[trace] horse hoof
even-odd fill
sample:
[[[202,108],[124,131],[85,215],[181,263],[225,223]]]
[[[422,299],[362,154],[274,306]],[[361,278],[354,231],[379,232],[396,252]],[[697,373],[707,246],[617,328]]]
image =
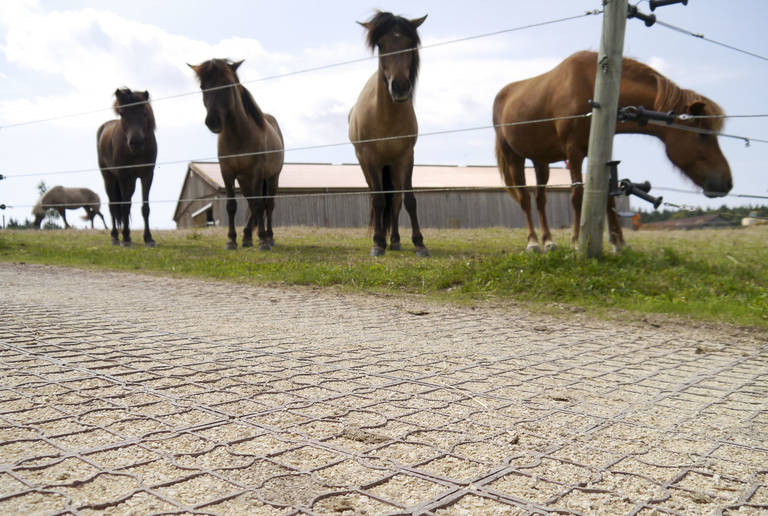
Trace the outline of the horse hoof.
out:
[[[229,250],[235,250],[237,249],[237,245],[235,241],[234,241],[231,240],[226,243],[226,249]]]
[[[400,251],[401,249],[401,243],[399,242],[392,242],[391,244],[390,242],[389,249],[392,251]]]
[[[249,247],[253,247],[253,241],[249,239],[250,240],[243,239],[241,246],[241,247],[245,248]]]
[[[150,240],[145,242],[145,247],[153,248],[158,246],[154,240]]]
[[[258,247],[259,251],[263,251],[267,252],[272,250],[272,246],[265,242],[261,242]]]
[[[547,242],[545,245],[545,252],[548,252],[553,251],[557,249],[557,245],[553,242]]]
[[[373,246],[370,252],[370,256],[375,257],[382,256],[385,254],[385,250],[383,247],[377,246]]]
[[[541,249],[538,243],[529,243],[526,248],[526,251],[530,253],[541,253]]]
[[[113,238],[112,240],[111,238],[111,244],[114,246],[118,246],[120,245],[120,241],[117,239]]]
[[[422,246],[423,247],[417,247],[415,250],[415,255],[419,257],[428,257],[431,255],[426,247]]]
[[[123,240],[122,245],[124,247],[131,247],[132,245],[132,241],[128,240]]]

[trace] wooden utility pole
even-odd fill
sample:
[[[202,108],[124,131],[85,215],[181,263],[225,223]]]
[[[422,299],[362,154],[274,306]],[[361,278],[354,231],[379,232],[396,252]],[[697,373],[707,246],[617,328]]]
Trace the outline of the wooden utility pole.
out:
[[[593,100],[597,104],[593,105],[588,151],[588,165],[582,210],[579,247],[582,254],[589,258],[600,257],[602,253],[603,234],[609,187],[609,173],[607,164],[612,158],[613,139],[617,120],[618,100],[622,66],[624,39],[628,5],[628,0],[603,0],[604,12],[602,32]]]

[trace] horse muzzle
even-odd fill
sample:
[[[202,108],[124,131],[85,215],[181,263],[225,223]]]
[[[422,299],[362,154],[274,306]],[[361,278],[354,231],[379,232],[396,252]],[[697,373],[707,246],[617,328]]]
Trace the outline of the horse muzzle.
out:
[[[706,197],[713,198],[723,197],[727,195],[733,187],[732,180],[728,179],[723,181],[717,182],[710,182],[704,185],[704,192],[703,192]]]
[[[222,129],[222,125],[220,121],[217,117],[207,117],[205,121],[205,125],[209,128],[210,131],[216,134],[221,133]]]
[[[409,80],[391,80],[388,87],[390,95],[393,101],[397,103],[403,103],[409,101],[411,98],[413,89]]]

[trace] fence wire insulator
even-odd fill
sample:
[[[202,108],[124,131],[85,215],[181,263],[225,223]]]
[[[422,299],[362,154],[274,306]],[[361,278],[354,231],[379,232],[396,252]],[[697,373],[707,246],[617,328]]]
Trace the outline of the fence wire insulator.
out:
[[[653,14],[646,14],[639,11],[636,6],[630,5],[629,4],[627,18],[636,18],[641,19],[644,23],[646,27],[650,27],[656,23],[656,16]]]
[[[3,174],[0,174],[0,180],[2,180],[6,178]]]
[[[606,164],[609,168],[609,196],[615,196],[626,195],[624,196],[634,195],[652,204],[656,210],[663,201],[663,197],[655,197],[648,194],[651,189],[651,185],[649,181],[645,181],[641,183],[635,183],[628,179],[617,180],[619,160],[606,162]]]
[[[618,121],[623,122],[630,121],[635,122],[640,126],[645,126],[651,120],[659,121],[671,124],[675,121],[676,117],[674,111],[662,112],[649,110],[641,106],[628,106],[619,109],[618,116]]]
[[[657,7],[661,7],[681,3],[686,7],[688,3],[688,0],[650,0],[649,5],[650,3],[650,9],[653,13]]]
[[[6,205],[4,204],[0,204],[0,210],[4,210],[6,209]]]

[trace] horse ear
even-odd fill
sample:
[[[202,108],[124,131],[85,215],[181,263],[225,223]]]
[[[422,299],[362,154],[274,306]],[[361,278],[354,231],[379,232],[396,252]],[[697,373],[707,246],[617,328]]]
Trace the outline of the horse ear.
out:
[[[371,29],[370,28],[370,23],[368,22],[364,22],[356,21],[356,23],[357,23],[363,27],[367,30]]]
[[[232,71],[237,71],[237,70],[244,61],[244,59],[239,61],[233,62],[230,65],[230,69],[231,67]]]
[[[417,28],[426,20],[427,16],[428,15],[424,15],[423,17],[416,19],[414,19],[410,20],[410,23],[416,28]]]
[[[148,91],[144,91],[141,95],[145,101],[148,101],[149,99],[149,95]]]
[[[699,100],[700,101],[695,101],[688,105],[686,109],[687,113],[694,116],[703,116],[708,114],[708,107],[706,103]],[[699,126],[703,125],[702,119],[694,119],[694,125]]]
[[[194,65],[187,63],[186,63],[188,67],[195,71],[196,73],[199,71],[200,67],[200,65]]]

